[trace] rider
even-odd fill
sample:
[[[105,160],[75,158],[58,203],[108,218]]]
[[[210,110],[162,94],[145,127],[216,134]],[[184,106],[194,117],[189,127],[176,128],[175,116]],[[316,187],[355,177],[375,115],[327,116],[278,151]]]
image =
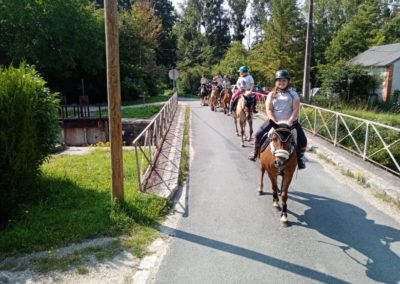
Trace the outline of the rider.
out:
[[[223,89],[222,82],[223,81],[221,76],[219,75],[215,75],[217,76],[214,76],[212,80],[212,84],[217,86],[218,90],[218,100],[220,104],[220,95]]]
[[[251,92],[252,92],[254,85],[254,81],[253,77],[249,74],[249,71],[247,66],[241,66],[238,71],[240,76],[237,81],[236,85],[237,87],[231,99],[230,106],[230,115],[232,112],[233,106],[234,106],[238,97],[246,91]],[[254,100],[253,108],[253,112],[257,114],[256,105],[256,100]]]
[[[209,88],[208,83],[209,85],[209,82],[205,75],[203,74],[202,73],[200,81],[200,85],[198,89],[200,93],[201,87],[203,85],[205,85],[207,89]]]
[[[253,161],[257,160],[258,153],[260,149],[260,143],[261,139],[271,128],[270,119],[275,122],[282,121],[286,121],[295,127],[297,132],[297,143],[298,165],[299,169],[305,169],[305,164],[303,160],[304,153],[307,145],[307,139],[303,130],[298,121],[298,117],[300,104],[300,99],[297,93],[289,88],[290,74],[285,70],[280,70],[276,72],[275,79],[275,87],[272,92],[268,95],[266,103],[266,110],[268,118],[261,127],[260,127],[255,136],[254,149],[249,155],[249,159]]]

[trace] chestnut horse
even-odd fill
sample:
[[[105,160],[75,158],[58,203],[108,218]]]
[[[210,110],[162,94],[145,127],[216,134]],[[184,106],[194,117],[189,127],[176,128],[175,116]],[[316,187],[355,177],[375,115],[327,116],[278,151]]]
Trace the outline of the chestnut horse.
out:
[[[229,110],[229,103],[231,99],[232,95],[232,89],[229,87],[228,87],[224,89],[222,93],[222,97],[221,101],[222,107],[224,111],[224,114],[227,114]]]
[[[287,207],[288,189],[297,166],[296,139],[295,131],[293,132],[292,127],[287,124],[287,122],[274,123],[271,119],[272,128],[269,134],[268,140],[270,141],[269,145],[260,152],[260,161],[261,177],[258,191],[259,195],[263,193],[263,182],[265,170],[266,170],[272,185],[273,197],[273,205],[276,209],[281,210],[281,221],[283,225],[287,225],[288,221],[287,212]],[[277,183],[278,174],[282,176],[280,192],[282,199],[282,209],[280,208],[278,194],[279,189]]]
[[[211,95],[210,96],[209,101],[211,109],[211,111],[217,111],[218,97],[218,95],[219,91],[217,86],[216,85],[212,85]]]
[[[236,130],[236,135],[241,137],[241,147],[245,147],[244,141],[246,140],[251,142],[251,138],[253,133],[252,123],[253,117],[252,104],[251,100],[250,103],[248,100],[252,98],[251,93],[249,92],[244,93],[246,94],[240,95],[235,112],[233,112],[233,117]],[[246,120],[249,126],[249,137],[245,137],[245,132]],[[240,131],[240,135],[239,134],[237,125],[237,121],[239,118]]]
[[[208,104],[208,98],[210,94],[210,86],[206,84],[201,84],[200,89],[200,94],[199,92],[200,100],[200,105],[203,106],[207,106]]]

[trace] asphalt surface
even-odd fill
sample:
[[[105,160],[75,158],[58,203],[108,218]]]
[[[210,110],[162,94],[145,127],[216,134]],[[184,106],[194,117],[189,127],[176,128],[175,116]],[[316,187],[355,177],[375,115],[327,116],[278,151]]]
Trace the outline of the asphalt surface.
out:
[[[154,280],[155,283],[336,283],[400,283],[400,222],[374,206],[359,192],[351,188],[351,184],[339,178],[319,162],[313,154],[307,154],[307,169],[297,173],[290,187],[288,204],[290,227],[283,227],[280,223],[280,213],[273,209],[268,177],[265,177],[265,194],[261,196],[256,195],[259,178],[259,165],[246,159],[253,142],[247,142],[247,148],[240,148],[240,138],[235,136],[232,119],[220,112],[212,113],[209,108],[202,107],[197,102],[190,102],[192,112],[191,129],[191,164],[186,192],[185,211],[176,228],[170,228],[172,240]],[[261,120],[254,120],[256,131]]]

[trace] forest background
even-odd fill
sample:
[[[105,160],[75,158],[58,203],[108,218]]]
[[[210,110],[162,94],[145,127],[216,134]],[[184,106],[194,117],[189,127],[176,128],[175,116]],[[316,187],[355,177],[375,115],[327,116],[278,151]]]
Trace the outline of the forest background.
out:
[[[285,0],[187,0],[181,5],[179,15],[170,0],[119,0],[120,61],[121,67],[121,88],[123,101],[132,101],[143,95],[155,96],[170,90],[172,85],[167,75],[170,68],[177,68],[180,72],[178,87],[181,93],[196,95],[201,73],[210,77],[217,74],[226,75],[236,81],[238,66],[248,65],[257,85],[271,87],[275,70],[286,69],[291,73],[293,87],[301,90],[303,73],[307,10],[307,1]],[[88,95],[92,104],[106,102],[105,36],[103,4],[101,0],[22,0],[18,1],[0,0],[0,65],[4,66],[25,64],[34,66],[48,83],[49,88],[65,97],[68,103],[77,103],[81,94]],[[362,68],[349,64],[348,60],[372,46],[400,42],[400,22],[399,5],[378,0],[314,0],[312,66],[312,87],[322,87],[323,93],[337,92],[341,99],[364,101],[374,93],[374,86],[380,83]],[[242,43],[246,33],[250,28],[253,35],[250,47]],[[350,91],[347,82],[350,76],[354,82]]]

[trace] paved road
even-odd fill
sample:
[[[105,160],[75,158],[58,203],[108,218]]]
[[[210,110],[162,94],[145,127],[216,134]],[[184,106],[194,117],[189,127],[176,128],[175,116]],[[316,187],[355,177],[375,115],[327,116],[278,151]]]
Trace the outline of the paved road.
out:
[[[240,139],[235,136],[232,120],[221,113],[213,113],[207,108],[199,106],[198,102],[191,102],[192,114],[192,157],[187,194],[186,212],[172,234],[173,238],[155,278],[155,283],[374,283],[400,283],[400,223],[370,204],[359,192],[352,189],[321,165],[312,155],[308,155],[307,169],[298,173],[290,188],[288,205],[290,226],[285,228],[280,225],[279,214],[272,206],[272,197],[269,191],[269,180],[265,182],[266,195],[256,196],[256,190],[259,176],[258,165],[247,160],[247,155],[251,148],[240,148]]]

